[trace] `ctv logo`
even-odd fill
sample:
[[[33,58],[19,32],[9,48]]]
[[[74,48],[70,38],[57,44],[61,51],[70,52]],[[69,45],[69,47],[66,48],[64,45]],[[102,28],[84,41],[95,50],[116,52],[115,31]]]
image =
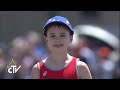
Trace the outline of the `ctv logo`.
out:
[[[20,69],[21,65],[17,67],[17,66],[14,60],[13,61],[13,57],[11,61],[9,64],[8,66],[7,64],[6,71],[9,73],[18,73],[16,72]]]

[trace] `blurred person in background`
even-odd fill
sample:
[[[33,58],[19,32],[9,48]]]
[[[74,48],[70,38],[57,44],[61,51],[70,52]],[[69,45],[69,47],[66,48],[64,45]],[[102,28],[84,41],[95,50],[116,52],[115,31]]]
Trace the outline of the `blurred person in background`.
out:
[[[106,46],[102,47],[99,48],[97,53],[98,55],[97,69],[97,73],[96,78],[99,79],[113,79],[113,77],[115,69],[115,64],[113,60],[111,60],[110,56],[111,52],[110,48],[109,48]]]
[[[86,62],[88,66],[90,69],[93,79],[94,79],[94,75],[96,72],[96,66],[97,68],[96,64],[97,65],[96,61],[96,57],[95,53],[92,49],[92,41],[90,41],[87,37],[81,36],[79,39],[79,46],[78,44],[79,47],[78,52],[78,56],[81,60],[82,61]]]
[[[40,33],[39,33],[35,31],[32,30],[28,32],[25,36],[26,39],[29,44],[30,48],[30,51],[33,56],[37,62],[38,61],[39,61],[46,58],[47,54],[47,51],[45,45],[43,45],[42,39]]]
[[[114,77],[113,75],[114,79],[120,79],[120,48],[119,48],[114,52],[112,53],[111,58],[114,59],[115,63],[115,64]]]
[[[11,47],[9,53],[9,59],[7,63],[9,64],[12,58],[13,58],[15,62],[17,65],[21,65],[21,68],[17,71],[19,72],[12,74],[14,73],[10,74],[12,73],[8,74],[7,72],[5,78],[8,79],[29,79],[30,78],[30,74],[32,69],[33,64],[36,63],[33,57],[29,52],[30,52],[30,48],[31,48],[29,44],[24,37],[20,36],[22,37],[17,37],[13,39],[11,43]]]
[[[6,63],[8,55],[7,50],[8,52],[8,48],[6,44],[1,42],[0,45],[0,79],[4,79],[5,74],[6,70],[6,64],[8,63]]]

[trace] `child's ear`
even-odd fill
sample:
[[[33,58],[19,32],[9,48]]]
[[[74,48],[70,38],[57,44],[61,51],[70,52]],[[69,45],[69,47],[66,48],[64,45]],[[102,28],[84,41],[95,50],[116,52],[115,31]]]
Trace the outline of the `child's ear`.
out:
[[[49,42],[48,41],[47,36],[44,36],[45,43]]]
[[[70,38],[70,43],[72,43],[73,39],[73,35],[71,35]]]

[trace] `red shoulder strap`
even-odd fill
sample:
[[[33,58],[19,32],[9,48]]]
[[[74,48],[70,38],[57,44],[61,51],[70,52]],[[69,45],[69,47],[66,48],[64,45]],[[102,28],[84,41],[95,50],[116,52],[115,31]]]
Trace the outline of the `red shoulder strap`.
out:
[[[42,67],[43,63],[41,60],[39,63],[39,67]]]

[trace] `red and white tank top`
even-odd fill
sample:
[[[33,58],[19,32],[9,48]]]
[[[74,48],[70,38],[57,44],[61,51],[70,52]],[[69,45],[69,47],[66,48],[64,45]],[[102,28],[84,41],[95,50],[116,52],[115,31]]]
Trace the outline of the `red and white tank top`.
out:
[[[75,57],[73,57],[71,62],[63,69],[59,71],[54,71],[50,70],[44,65],[42,61],[39,62],[40,70],[40,79],[77,79],[76,66],[76,62],[77,58]]]

